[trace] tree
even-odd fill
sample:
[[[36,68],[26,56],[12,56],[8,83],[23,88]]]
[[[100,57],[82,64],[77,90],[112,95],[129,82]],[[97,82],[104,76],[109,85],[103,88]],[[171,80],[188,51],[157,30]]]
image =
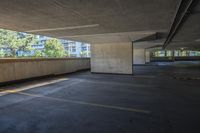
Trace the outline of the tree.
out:
[[[44,57],[44,52],[40,50],[34,50],[34,55],[32,56],[37,57]]]
[[[33,50],[32,45],[37,43],[36,38],[36,36],[34,35],[28,34],[23,35],[20,39],[20,45],[19,43],[18,49],[19,51],[30,52]]]
[[[16,57],[17,55],[17,51],[30,52],[32,50],[32,46],[36,41],[35,36],[30,34],[21,33],[13,31],[1,29],[0,32],[0,49],[4,48],[5,50],[6,48],[6,54],[12,56],[12,57]]]
[[[66,56],[65,49],[61,42],[57,39],[50,39],[46,41],[45,46],[45,50],[44,52],[47,57],[64,57]]]
[[[70,55],[68,51],[65,51],[65,57],[70,57]]]
[[[81,57],[88,57],[90,53],[91,52],[86,51],[82,51],[81,53]]]
[[[3,38],[1,34],[1,29],[0,31],[0,57],[4,57],[5,55],[4,51],[3,50],[3,46],[2,48],[3,44]]]
[[[16,53],[18,49],[19,44],[21,43],[19,39],[18,41],[17,34],[17,33],[13,31],[3,30],[1,30],[1,38],[2,46],[3,48],[8,50],[9,49],[11,55],[15,57],[16,57]]]
[[[0,58],[5,57],[5,53],[1,48],[0,51]]]

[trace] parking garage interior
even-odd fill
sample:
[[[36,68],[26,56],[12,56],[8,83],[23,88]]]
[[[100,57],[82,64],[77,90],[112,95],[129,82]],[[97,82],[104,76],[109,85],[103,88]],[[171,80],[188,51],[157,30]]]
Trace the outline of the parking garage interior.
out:
[[[12,1],[0,0],[0,28],[58,38],[84,42],[91,44],[91,58],[37,58],[33,59],[27,58],[20,59],[12,58],[0,58],[0,132],[5,133],[88,133],[192,133],[200,132],[199,124],[200,118],[200,92],[199,88],[200,84],[200,19],[199,14],[200,4],[198,0],[159,0],[155,1],[143,0],[48,0],[16,0]]]

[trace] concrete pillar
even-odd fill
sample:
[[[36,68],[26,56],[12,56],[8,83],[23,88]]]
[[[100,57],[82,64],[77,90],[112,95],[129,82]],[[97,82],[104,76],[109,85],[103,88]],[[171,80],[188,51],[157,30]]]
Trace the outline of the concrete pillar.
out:
[[[150,51],[144,50],[146,51],[145,53],[146,55],[145,54],[146,63],[149,63],[150,61]]]
[[[133,63],[134,65],[138,65],[145,64],[146,60],[145,55],[146,57],[145,53],[145,49],[143,48],[134,48],[133,51]]]
[[[133,74],[132,64],[133,64],[132,60],[133,56],[132,42],[125,42],[121,43],[117,42],[118,43],[110,43],[96,44],[92,44],[91,47],[91,72],[96,73],[105,73],[122,74]]]

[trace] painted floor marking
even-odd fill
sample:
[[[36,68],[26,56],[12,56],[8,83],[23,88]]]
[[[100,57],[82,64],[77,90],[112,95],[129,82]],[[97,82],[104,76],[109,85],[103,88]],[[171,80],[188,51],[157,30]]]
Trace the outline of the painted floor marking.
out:
[[[7,94],[12,93],[21,92],[22,91],[31,89],[44,86],[47,85],[53,84],[56,83],[63,81],[70,80],[67,78],[59,78],[61,79],[56,79],[49,81],[47,81],[39,83],[28,85],[22,86],[24,87],[20,87],[17,89],[0,89],[0,96],[3,96]]]
[[[57,101],[70,103],[84,105],[99,107],[110,109],[120,110],[122,111],[135,112],[140,113],[149,114],[152,112],[145,110],[137,109],[125,107],[116,106],[108,105],[93,103],[81,101],[72,100],[64,99],[50,97],[36,94],[25,93],[21,92],[16,92],[19,94],[25,95],[33,97],[44,98],[52,100],[56,100]]]
[[[46,82],[44,82],[32,85],[28,85],[21,87],[17,89],[0,89],[0,96],[6,95],[9,94],[19,94],[33,97],[44,98],[52,100],[56,100],[57,101],[70,103],[82,105],[86,105],[95,107],[99,107],[104,108],[118,110],[132,112],[147,114],[149,114],[152,112],[145,110],[132,108],[117,106],[107,105],[103,104],[93,103],[88,102],[80,101],[65,99],[55,98],[42,95],[36,94],[25,93],[21,91],[28,90],[34,88],[43,86],[47,85],[52,84],[63,81],[68,80],[67,78],[63,78],[61,79],[53,80]]]

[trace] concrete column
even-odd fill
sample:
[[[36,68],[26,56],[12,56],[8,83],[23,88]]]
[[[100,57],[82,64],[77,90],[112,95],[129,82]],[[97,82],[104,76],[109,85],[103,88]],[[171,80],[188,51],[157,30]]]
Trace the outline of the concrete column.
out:
[[[146,57],[145,53],[145,49],[139,48],[134,48],[133,51],[133,63],[134,65],[138,65],[145,64],[146,60],[145,55]]]
[[[132,43],[130,42],[125,42],[121,43],[117,42],[118,43],[110,43],[96,44],[92,44],[91,47],[91,72],[96,73],[104,73],[123,74],[133,74],[132,63],[132,57],[133,59],[132,53],[133,55]]]
[[[145,59],[146,57],[146,63],[149,63],[150,61],[150,51],[147,51],[146,49],[145,55],[146,53]]]

